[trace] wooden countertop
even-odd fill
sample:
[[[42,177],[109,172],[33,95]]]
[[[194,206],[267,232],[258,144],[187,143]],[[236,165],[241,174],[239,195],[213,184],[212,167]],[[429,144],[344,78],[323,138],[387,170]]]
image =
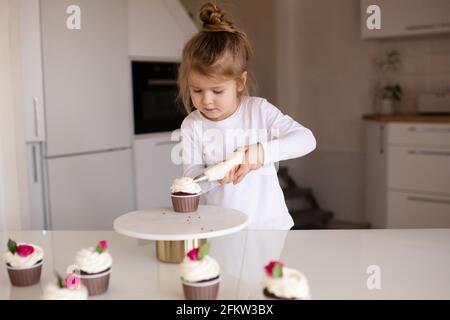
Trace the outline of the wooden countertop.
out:
[[[397,114],[390,115],[372,114],[363,115],[363,120],[382,122],[411,122],[434,123],[450,123],[450,115],[428,115],[406,114]]]

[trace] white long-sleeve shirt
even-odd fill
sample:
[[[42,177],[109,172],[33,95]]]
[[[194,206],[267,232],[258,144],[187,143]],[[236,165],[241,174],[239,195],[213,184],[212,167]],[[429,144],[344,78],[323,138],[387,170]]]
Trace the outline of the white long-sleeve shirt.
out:
[[[184,176],[194,177],[202,173],[205,168],[223,161],[227,155],[234,151],[239,147],[260,143],[264,151],[264,163],[261,168],[249,172],[240,183],[221,185],[217,182],[211,182],[201,183],[205,204],[235,209],[246,213],[249,218],[248,229],[268,229],[289,230],[294,224],[286,206],[284,196],[278,180],[275,163],[281,161],[303,156],[314,150],[316,146],[316,141],[311,131],[280,111],[265,99],[261,98],[244,96],[235,112],[226,119],[219,121],[213,121],[206,118],[197,110],[189,114],[182,123],[181,130],[183,149],[183,160]]]

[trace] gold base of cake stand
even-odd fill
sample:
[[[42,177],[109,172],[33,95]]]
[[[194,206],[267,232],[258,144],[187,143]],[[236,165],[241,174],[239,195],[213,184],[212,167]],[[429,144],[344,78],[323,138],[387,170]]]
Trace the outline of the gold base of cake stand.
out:
[[[175,263],[181,263],[187,253],[191,250],[200,246],[208,240],[205,239],[193,239],[189,240],[166,241],[160,240],[156,241],[156,252],[158,260],[162,262]]]

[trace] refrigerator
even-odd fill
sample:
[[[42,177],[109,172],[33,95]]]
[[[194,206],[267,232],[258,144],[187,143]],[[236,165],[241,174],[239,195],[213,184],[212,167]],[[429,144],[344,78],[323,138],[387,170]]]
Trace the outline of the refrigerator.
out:
[[[61,230],[112,230],[115,218],[136,208],[133,173],[131,73],[128,55],[127,34],[127,2],[120,0],[76,1],[82,13],[81,29],[68,29],[66,22],[71,13],[66,11],[72,2],[63,0],[20,0],[20,27],[23,93],[28,163],[28,181],[32,229]]]

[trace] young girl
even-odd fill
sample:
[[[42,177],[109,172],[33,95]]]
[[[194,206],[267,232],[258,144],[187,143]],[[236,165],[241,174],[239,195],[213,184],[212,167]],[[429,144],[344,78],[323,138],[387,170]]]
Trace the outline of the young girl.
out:
[[[247,70],[249,61],[252,54],[251,46],[245,34],[236,27],[221,11],[215,4],[207,3],[200,8],[200,18],[203,23],[203,29],[186,44],[183,51],[178,80],[180,96],[189,114],[181,124],[184,176],[194,177],[202,173],[205,168],[223,161],[235,150],[245,151],[243,162],[229,171],[223,179],[213,182],[201,183],[206,204],[236,209],[246,213],[249,218],[248,229],[270,229],[289,230],[294,224],[286,206],[283,193],[279,183],[275,166],[276,162],[303,156],[315,150],[316,142],[312,132],[281,112],[265,99],[248,96]]]

